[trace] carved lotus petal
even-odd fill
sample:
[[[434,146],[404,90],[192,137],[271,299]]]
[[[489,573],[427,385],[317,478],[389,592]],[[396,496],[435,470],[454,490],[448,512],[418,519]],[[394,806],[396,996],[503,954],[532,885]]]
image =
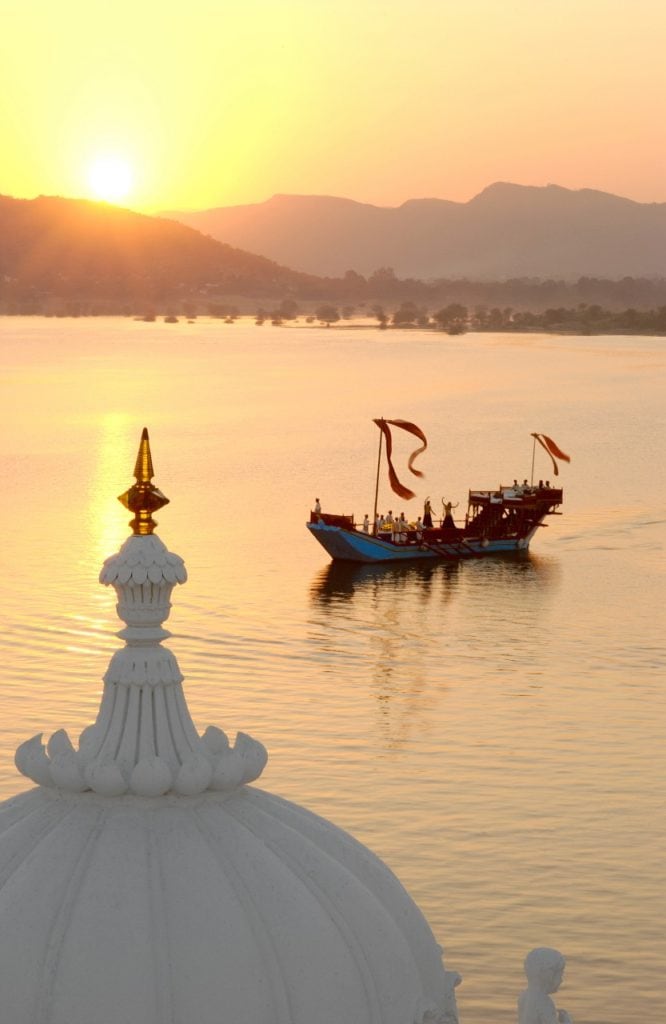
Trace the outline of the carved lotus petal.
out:
[[[123,565],[119,570],[117,575],[117,579],[119,583],[124,584],[129,580],[132,572],[131,566],[127,565]]]
[[[211,781],[213,770],[213,763],[204,757],[194,755],[191,759],[184,762],[179,770],[173,787],[176,792],[183,795],[195,795],[207,789]]]
[[[164,578],[167,582],[172,583],[176,583],[176,575],[175,570],[173,566],[165,563],[162,568]]]
[[[172,786],[172,775],[167,763],[161,757],[153,757],[140,760],[132,771],[130,782],[130,789],[135,793],[142,796],[152,797],[162,795]]]
[[[242,782],[244,770],[244,765],[243,760],[239,754],[232,750],[229,750],[221,755],[215,767],[211,783],[211,788],[217,790],[229,790],[235,788]]]
[[[49,740],[47,746],[48,755],[52,759],[59,755],[71,755],[75,753],[73,746],[65,729],[60,729],[53,734]]]
[[[215,726],[209,726],[201,737],[202,742],[205,746],[207,750],[213,754],[220,754],[228,750],[230,746],[228,737],[222,730]]]
[[[99,577],[100,582],[107,585],[112,583],[116,579],[118,570],[114,559],[108,559],[104,564]]]
[[[78,755],[63,753],[52,757],[50,771],[53,782],[57,787],[66,789],[70,791],[80,792],[88,788],[83,773],[81,764]]]
[[[145,567],[141,565],[136,565],[132,570],[132,579],[134,583],[141,585],[146,582],[147,576],[147,571]]]
[[[19,772],[41,785],[51,786],[50,762],[46,754],[42,739],[41,732],[19,746],[15,754],[15,763]]]
[[[96,724],[91,724],[82,731],[79,737],[79,754],[84,761],[93,756],[97,749],[99,741],[99,731]]]
[[[234,750],[241,758],[244,766],[243,777],[243,782],[251,782],[260,776],[268,760],[268,752],[263,744],[244,733],[239,732],[236,739]]]
[[[84,771],[84,776],[91,789],[102,796],[119,796],[127,791],[128,785],[118,765],[113,762],[88,765]]]

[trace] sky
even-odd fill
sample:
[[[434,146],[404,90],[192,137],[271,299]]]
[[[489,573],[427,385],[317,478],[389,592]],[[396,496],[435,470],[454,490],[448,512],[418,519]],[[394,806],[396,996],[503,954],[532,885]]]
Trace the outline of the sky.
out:
[[[425,196],[467,201],[494,181],[600,189],[643,202],[666,201],[666,57],[666,3],[662,0],[268,0],[161,0],[0,0],[0,193],[28,199],[40,194],[109,199],[141,211],[198,209],[263,201],[275,193],[328,194],[386,206]]]

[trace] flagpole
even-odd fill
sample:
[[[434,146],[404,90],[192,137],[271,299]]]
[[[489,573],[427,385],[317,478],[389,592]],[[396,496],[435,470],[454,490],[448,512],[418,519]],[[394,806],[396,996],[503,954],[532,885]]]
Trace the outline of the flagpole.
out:
[[[376,535],[376,531],[378,500],[379,479],[382,449],[383,433],[382,429],[379,427],[379,442],[377,466],[376,483],[374,504],[373,525],[373,535]]]
[[[536,442],[536,438],[537,437],[533,436],[533,445],[532,462],[531,471],[530,486],[533,486],[534,474],[535,456]]]

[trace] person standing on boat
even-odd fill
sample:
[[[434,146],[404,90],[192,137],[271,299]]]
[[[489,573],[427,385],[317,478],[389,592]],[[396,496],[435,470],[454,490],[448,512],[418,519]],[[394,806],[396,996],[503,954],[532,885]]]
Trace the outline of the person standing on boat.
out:
[[[398,521],[398,532],[397,539],[399,543],[407,543],[407,534],[408,526],[404,512],[401,512]]]
[[[418,516],[415,524],[416,538],[417,542],[421,542],[423,535],[422,530],[423,532],[423,523],[421,517],[422,516]]]
[[[369,532],[369,517],[367,513],[366,512],[363,522],[362,526],[362,530],[364,534],[368,534]]]
[[[315,500],[314,510],[315,514],[320,515],[322,510],[321,507],[320,501],[318,497],[316,497]]]
[[[376,536],[380,535],[382,529],[384,525],[384,518],[383,514],[378,514],[375,523],[375,534]]]
[[[431,502],[428,496],[425,500],[424,505],[423,526],[426,528],[432,528],[433,525],[432,520],[432,509]]]
[[[388,510],[387,516],[385,517],[384,524],[387,526],[393,527],[394,521],[392,510]]]
[[[444,517],[442,525],[444,527],[456,527],[452,516],[452,509],[457,508],[460,503],[452,504],[450,501],[446,502],[442,499],[443,510],[444,512]]]

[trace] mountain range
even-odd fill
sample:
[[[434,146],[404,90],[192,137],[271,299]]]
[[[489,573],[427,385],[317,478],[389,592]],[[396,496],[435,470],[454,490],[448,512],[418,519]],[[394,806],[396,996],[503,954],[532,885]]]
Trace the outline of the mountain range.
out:
[[[367,277],[380,267],[391,267],[399,278],[462,278],[499,281],[519,277],[574,279],[582,275],[608,278],[665,276],[666,270],[666,203],[641,203],[592,189],[571,190],[555,185],[536,187],[497,182],[466,203],[435,199],[412,199],[392,209],[329,196],[276,195],[262,203],[189,212],[173,211],[163,214],[228,244],[254,252],[305,273],[338,277],[350,269]]]
[[[664,205],[642,205],[599,193],[496,185],[466,205],[421,199],[391,211],[343,200],[312,197],[280,197],[255,207],[234,208],[241,232],[243,210],[250,210],[258,233],[265,209],[281,212],[273,221],[273,245],[282,240],[285,260],[304,260],[335,277],[293,270],[271,259],[222,242],[176,220],[144,215],[101,202],[44,196],[29,200],[0,196],[0,313],[73,315],[91,313],[205,312],[226,316],[225,309],[268,310],[279,316],[313,311],[321,301],[372,310],[384,304],[391,310],[406,302],[434,311],[451,303],[536,311],[583,304],[618,310],[666,308]],[[444,233],[442,241],[434,238],[432,225],[443,209],[455,227]],[[438,241],[438,262],[426,263],[427,251]],[[258,248],[264,244],[256,234],[243,243]],[[395,235],[394,213],[402,219],[402,234]],[[570,209],[577,205],[582,211],[576,220]],[[556,216],[552,208],[570,211]]]
[[[24,301],[32,296],[91,297],[106,301],[147,302],[194,294],[217,293],[279,296],[294,290],[305,291],[315,278],[282,267],[264,257],[244,252],[205,236],[194,229],[171,220],[141,215],[112,205],[82,200],[41,196],[31,201],[0,195],[0,294]]]

